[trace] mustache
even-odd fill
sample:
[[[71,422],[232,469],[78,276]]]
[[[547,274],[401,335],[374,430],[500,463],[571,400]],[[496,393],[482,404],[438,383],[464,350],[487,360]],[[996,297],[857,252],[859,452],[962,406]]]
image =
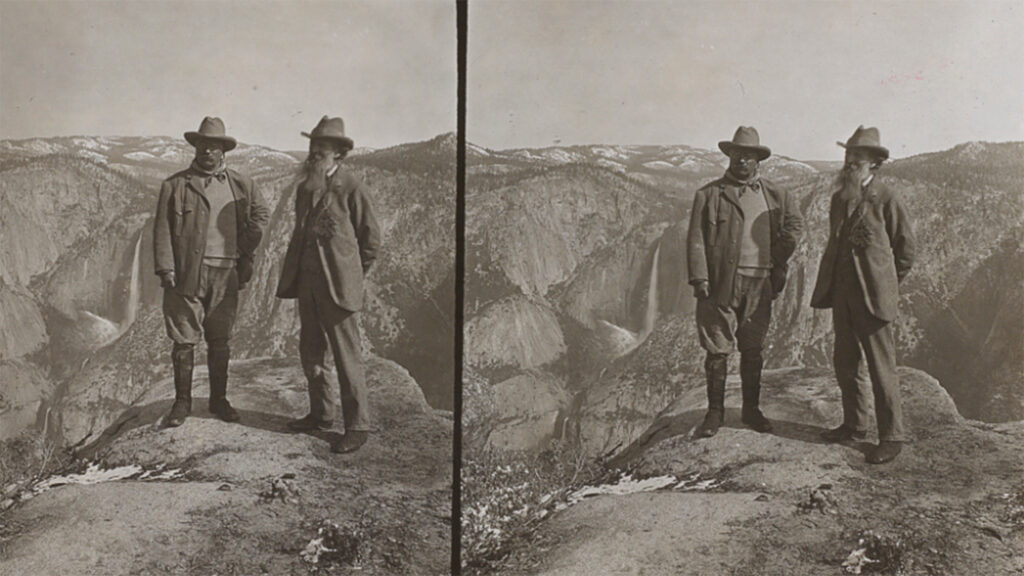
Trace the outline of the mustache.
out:
[[[295,176],[297,181],[307,180],[312,184],[324,185],[326,179],[326,173],[336,164],[333,155],[315,155],[311,154],[297,167]]]
[[[833,180],[833,189],[839,192],[844,199],[852,199],[858,197],[861,193],[861,184],[870,172],[869,170],[861,170],[849,165],[844,165],[836,174]]]

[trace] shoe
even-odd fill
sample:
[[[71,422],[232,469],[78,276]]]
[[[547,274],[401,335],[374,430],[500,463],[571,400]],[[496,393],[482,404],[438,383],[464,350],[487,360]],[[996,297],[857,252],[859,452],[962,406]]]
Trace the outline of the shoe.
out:
[[[741,421],[748,426],[759,433],[767,433],[772,431],[773,429],[771,422],[762,414],[760,410],[756,408],[744,409],[742,412]]]
[[[329,430],[333,425],[333,420],[327,420],[316,418],[311,414],[308,414],[301,418],[289,421],[286,426],[292,431],[301,432],[307,432],[317,430]]]
[[[335,453],[348,453],[356,451],[365,444],[368,439],[368,432],[364,431],[359,431],[353,430],[345,433],[339,441],[331,444],[331,451]]]
[[[866,457],[866,461],[871,464],[882,464],[893,460],[898,456],[902,449],[902,443],[893,441],[884,440],[879,443],[876,448],[869,453]]]
[[[174,402],[165,422],[166,427],[177,427],[183,424],[186,418],[190,413],[191,407],[191,403],[190,399],[177,398]]]
[[[723,412],[713,409],[708,411],[701,425],[694,431],[694,438],[708,438],[714,436],[717,432],[723,421]]]
[[[222,420],[229,423],[238,422],[240,419],[240,415],[230,404],[226,398],[225,399],[211,400],[209,404],[209,412],[214,415],[218,416]]]
[[[866,439],[867,434],[863,432],[857,432],[844,425],[842,425],[836,428],[831,429],[821,434],[822,439],[830,443],[838,443],[853,440],[861,441]]]

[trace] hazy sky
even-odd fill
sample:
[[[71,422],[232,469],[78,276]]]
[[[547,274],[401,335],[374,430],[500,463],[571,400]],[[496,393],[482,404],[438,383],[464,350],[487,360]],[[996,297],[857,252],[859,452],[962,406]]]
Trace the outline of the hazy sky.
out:
[[[85,0],[68,2],[0,0],[0,138],[70,135],[178,135],[197,128],[204,115],[222,116],[229,134],[244,142],[286,149],[305,149],[307,140],[298,133],[310,130],[324,114],[344,117],[347,132],[359,146],[381,147],[430,138],[456,128],[456,39],[454,2],[446,0],[338,1],[109,1]]]
[[[1024,2],[941,1],[711,1],[544,1],[471,0],[469,15],[468,140],[495,149],[562,144],[685,144],[712,149],[742,124],[756,126],[764,143],[780,154],[805,159],[839,159],[842,151],[834,143],[848,138],[859,124],[879,126],[883,142],[896,157],[944,149],[968,140],[1024,141]]]

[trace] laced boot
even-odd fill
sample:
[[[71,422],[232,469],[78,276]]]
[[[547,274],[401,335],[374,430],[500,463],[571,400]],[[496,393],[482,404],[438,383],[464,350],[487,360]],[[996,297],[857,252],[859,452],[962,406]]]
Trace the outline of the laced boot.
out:
[[[180,346],[176,345],[172,351],[172,361],[174,376],[175,400],[165,422],[167,427],[176,427],[182,424],[191,411],[191,400],[192,376],[194,360],[194,350],[192,346]]]
[[[240,418],[239,414],[229,403],[226,396],[230,350],[226,345],[209,346],[208,353],[208,362],[210,389],[209,411],[225,422],[237,422]]]
[[[707,438],[715,435],[723,422],[724,414],[725,383],[727,372],[727,356],[718,354],[714,355],[709,354],[705,362],[705,369],[707,381],[708,410],[703,421],[693,434],[697,438]]]
[[[765,433],[772,431],[772,425],[759,409],[760,386],[763,360],[759,352],[755,355],[751,354],[741,356],[740,367],[742,399],[741,421],[758,432]]]

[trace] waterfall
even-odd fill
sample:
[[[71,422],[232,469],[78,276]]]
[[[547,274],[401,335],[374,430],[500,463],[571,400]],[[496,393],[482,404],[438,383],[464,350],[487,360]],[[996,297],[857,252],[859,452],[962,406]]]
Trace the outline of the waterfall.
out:
[[[657,319],[658,309],[658,270],[660,259],[660,241],[653,254],[647,297],[647,303],[640,331],[635,333],[627,329],[604,320],[600,320],[597,325],[597,335],[607,348],[611,356],[617,358],[625,355],[636,349],[653,331]]]
[[[657,288],[658,280],[658,272],[660,256],[660,241],[655,250],[652,260],[652,266],[649,280],[648,297],[647,306],[643,320],[642,328],[638,336],[639,341],[643,341],[652,332],[657,318],[658,308],[658,292]]]
[[[144,232],[140,231],[135,247],[129,284],[128,296],[121,322],[118,328],[119,335],[127,331],[136,319],[139,303],[141,291],[140,262],[141,246]]]
[[[141,260],[141,247],[143,234],[141,230],[135,244],[126,300],[122,310],[123,314],[119,323],[88,310],[78,310],[76,316],[76,324],[72,338],[84,349],[91,351],[101,348],[115,341],[129,329],[136,319],[141,297],[141,278],[140,274]]]

